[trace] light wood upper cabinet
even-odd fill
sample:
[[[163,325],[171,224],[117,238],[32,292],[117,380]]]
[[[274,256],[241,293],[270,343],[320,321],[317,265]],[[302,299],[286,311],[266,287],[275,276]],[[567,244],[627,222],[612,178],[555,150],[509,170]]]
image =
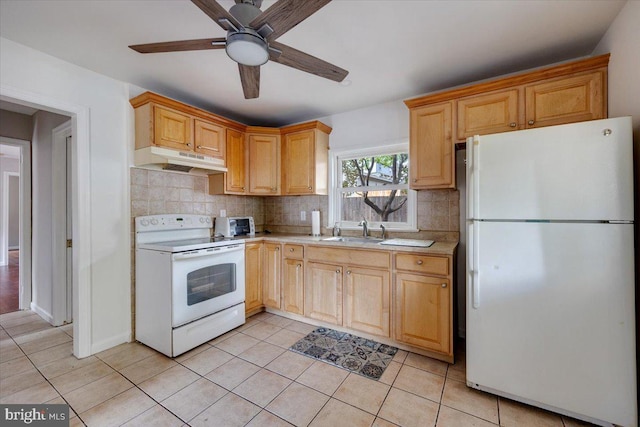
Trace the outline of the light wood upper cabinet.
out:
[[[328,194],[328,144],[330,128],[319,122],[313,122],[306,124],[293,126],[281,129],[283,134],[282,151],[282,168],[283,194],[293,195],[319,194],[324,195]]]
[[[596,72],[564,78],[560,78],[525,87],[526,111],[526,124],[527,128],[539,127],[606,118],[605,99],[605,71]]]
[[[245,311],[248,312],[255,310],[263,306],[263,299],[262,295],[263,287],[263,243],[247,243],[245,246]]]
[[[267,133],[264,131],[261,133],[247,133],[247,139],[249,158],[249,193],[255,195],[280,195],[280,138],[279,131],[276,133]]]
[[[201,120],[202,119],[194,119],[194,139],[195,151],[204,155],[217,158],[224,160],[225,158],[226,145],[225,136],[225,128],[219,125]]]
[[[234,194],[243,195],[247,193],[247,174],[248,154],[246,148],[246,143],[245,134],[233,129],[227,129],[226,134],[226,157],[227,173],[209,175],[209,194]]]
[[[154,122],[153,143],[159,146],[181,150],[193,151],[193,122],[190,116],[168,108],[161,107],[157,105],[153,107]]]
[[[337,325],[342,325],[342,307],[343,299],[342,266],[315,262],[308,262],[305,271],[306,276],[305,280],[304,311],[304,316],[314,319]]]
[[[410,188],[415,189],[455,188],[454,164],[455,160],[452,136],[452,117],[453,101],[438,104],[412,109],[410,113],[410,153],[409,157],[410,165]]]
[[[390,275],[388,270],[382,270],[352,266],[346,266],[344,276],[344,326],[352,329],[386,337],[390,337]]]
[[[410,111],[410,187],[415,189],[455,188],[455,181],[453,148],[445,147],[477,134],[486,134],[605,118],[607,117],[607,70],[609,54],[560,64],[434,93],[404,101]]]
[[[519,98],[520,90],[514,89],[501,91],[461,98],[457,102],[457,140],[464,140],[468,137],[480,134],[486,134],[502,132],[518,129],[521,122],[519,104]]]
[[[265,306],[277,309],[281,309],[281,264],[282,262],[281,247],[280,243],[264,243],[264,255],[265,259],[264,266],[263,291],[263,302]]]

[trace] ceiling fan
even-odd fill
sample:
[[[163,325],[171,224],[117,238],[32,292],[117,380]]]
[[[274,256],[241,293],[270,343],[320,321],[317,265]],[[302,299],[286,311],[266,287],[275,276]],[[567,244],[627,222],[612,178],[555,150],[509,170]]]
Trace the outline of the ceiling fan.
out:
[[[275,40],[330,2],[332,0],[279,0],[265,11],[261,11],[262,0],[235,0],[235,4],[228,12],[215,0],[190,0],[227,32],[227,37],[164,42],[128,46],[139,53],[152,53],[182,51],[216,49],[225,49],[229,57],[238,63],[240,77],[245,98],[250,99],[259,97],[260,67],[269,60],[341,83],[347,75],[348,71],[315,57],[278,42]]]

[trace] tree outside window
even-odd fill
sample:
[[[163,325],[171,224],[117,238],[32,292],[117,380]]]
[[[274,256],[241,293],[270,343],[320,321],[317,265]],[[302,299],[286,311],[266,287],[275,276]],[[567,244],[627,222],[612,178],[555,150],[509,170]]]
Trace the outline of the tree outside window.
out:
[[[387,152],[350,153],[346,155],[338,155],[336,160],[337,180],[333,200],[335,204],[334,213],[336,222],[341,222],[343,227],[356,226],[363,218],[374,224],[383,224],[397,229],[408,228],[415,228],[415,203],[415,197],[409,189],[408,180],[408,153],[404,150]]]

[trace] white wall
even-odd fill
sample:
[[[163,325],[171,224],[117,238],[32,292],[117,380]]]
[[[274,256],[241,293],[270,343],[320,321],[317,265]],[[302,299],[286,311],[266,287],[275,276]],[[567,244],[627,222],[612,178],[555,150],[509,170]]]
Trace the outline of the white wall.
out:
[[[25,97],[38,97],[56,104],[70,105],[89,108],[88,141],[81,134],[77,139],[77,144],[86,144],[81,148],[89,155],[89,165],[90,175],[88,185],[89,191],[78,196],[88,200],[88,205],[79,208],[89,212],[90,228],[87,236],[82,236],[89,244],[87,257],[91,260],[81,276],[89,279],[77,285],[90,293],[90,318],[83,320],[90,324],[90,354],[130,340],[131,322],[130,288],[131,284],[129,188],[129,153],[133,124],[127,84],[79,67],[6,39],[0,37],[0,84],[5,93],[25,93]]]
[[[317,119],[333,128],[330,138],[330,148],[334,150],[385,145],[398,142],[403,139],[408,141],[409,133],[409,111],[402,100],[398,100],[361,109],[333,115]]]
[[[52,216],[53,208],[52,193],[53,189],[52,184],[53,168],[57,166],[52,164],[52,130],[59,125],[70,120],[69,117],[39,110],[33,117],[32,154],[32,300],[32,308],[46,320],[51,322],[53,318],[53,284],[52,243],[53,229]]]

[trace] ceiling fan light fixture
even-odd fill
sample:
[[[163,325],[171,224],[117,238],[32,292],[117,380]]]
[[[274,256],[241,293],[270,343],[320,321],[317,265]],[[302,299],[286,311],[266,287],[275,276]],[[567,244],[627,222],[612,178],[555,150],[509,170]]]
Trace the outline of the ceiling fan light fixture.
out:
[[[243,31],[230,34],[227,37],[226,52],[229,57],[240,64],[250,66],[259,66],[265,64],[269,59],[268,44],[263,38],[249,29]]]

